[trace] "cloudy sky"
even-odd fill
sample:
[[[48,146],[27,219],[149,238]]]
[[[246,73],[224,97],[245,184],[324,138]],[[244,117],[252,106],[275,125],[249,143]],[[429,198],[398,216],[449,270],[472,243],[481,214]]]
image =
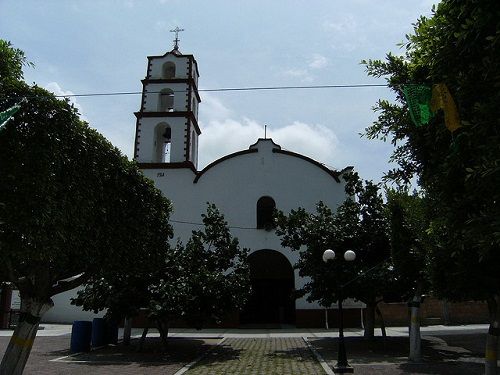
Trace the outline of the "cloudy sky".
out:
[[[0,38],[11,41],[15,47],[21,48],[35,65],[35,69],[25,69],[25,78],[58,94],[79,94],[141,91],[140,79],[145,78],[147,55],[160,55],[172,49],[173,34],[168,31],[178,26],[186,30],[180,34],[180,52],[194,55],[198,63],[201,89],[276,86],[375,84],[385,81],[367,77],[360,60],[383,58],[387,52],[403,53],[398,45],[412,29],[411,25],[421,15],[429,15],[434,0],[368,0],[268,1],[98,0],[0,0]],[[378,98],[394,98],[386,87],[233,92],[201,92],[199,121],[202,132],[200,139],[200,167],[228,153],[247,148],[264,134],[264,124],[268,127],[268,135],[284,148],[307,155],[333,168],[339,169],[352,164],[364,178],[378,181],[389,168],[387,161],[392,147],[379,141],[369,141],[359,135],[377,116],[371,109]],[[140,95],[109,96],[80,97],[74,100],[84,118],[128,156],[132,156],[135,125],[134,112],[140,108]]]

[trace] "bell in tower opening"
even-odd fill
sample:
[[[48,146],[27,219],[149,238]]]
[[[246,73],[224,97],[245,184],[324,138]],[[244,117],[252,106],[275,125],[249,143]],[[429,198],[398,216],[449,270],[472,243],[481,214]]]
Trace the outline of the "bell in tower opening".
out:
[[[170,127],[166,127],[164,132],[162,136],[164,137],[162,148],[163,146],[162,156],[163,162],[169,162],[170,160],[170,153],[171,133],[171,129]]]

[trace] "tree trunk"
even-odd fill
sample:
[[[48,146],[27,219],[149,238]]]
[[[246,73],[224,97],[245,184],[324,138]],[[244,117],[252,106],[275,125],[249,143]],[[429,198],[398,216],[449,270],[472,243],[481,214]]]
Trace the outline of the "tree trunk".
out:
[[[450,325],[451,322],[449,310],[449,304],[447,300],[445,298],[443,301],[443,315],[444,325]]]
[[[143,334],[142,332],[141,338],[139,344],[138,351],[141,352],[143,348],[144,343],[149,330],[149,325],[143,329]]]
[[[385,339],[387,335],[386,334],[386,328],[384,319],[382,313],[377,304],[375,310],[380,319],[381,325],[381,329],[382,337]]]
[[[374,338],[375,320],[375,308],[376,304],[374,300],[373,302],[370,302],[366,303],[365,314],[364,319],[365,317],[364,328],[364,337],[367,338]]]
[[[160,336],[164,349],[167,350],[168,346],[168,340],[167,342],[169,327],[168,321],[163,320],[161,319],[157,319],[157,324],[160,335]]]
[[[490,325],[487,337],[485,355],[485,375],[497,375],[497,355],[499,348],[500,324],[500,298],[497,294],[493,299],[488,300],[488,305],[490,312]]]
[[[52,300],[41,302],[31,298],[21,298],[21,311],[19,321],[10,340],[2,360],[0,367],[0,375],[21,375],[27,362],[34,342],[41,317],[53,306]]]
[[[422,288],[418,287],[412,299],[409,303],[410,313],[410,328],[409,333],[410,347],[409,360],[413,362],[422,362],[421,345],[420,320],[421,289]]]
[[[132,318],[128,317],[126,317],[124,321],[123,341],[123,344],[126,345],[130,345],[131,336],[132,322]]]

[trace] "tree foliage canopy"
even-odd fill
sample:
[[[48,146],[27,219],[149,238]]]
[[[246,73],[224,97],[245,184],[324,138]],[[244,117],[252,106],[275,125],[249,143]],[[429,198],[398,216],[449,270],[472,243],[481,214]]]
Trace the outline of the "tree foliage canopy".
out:
[[[166,265],[169,272],[168,277],[162,277],[150,286],[151,300],[149,306],[152,316],[157,319],[171,321],[179,318],[198,328],[210,321],[220,322],[228,312],[235,311],[242,309],[248,298],[250,291],[250,280],[249,265],[247,260],[248,249],[240,248],[238,239],[233,237],[223,216],[213,204],[208,204],[206,214],[202,215],[204,230],[193,231],[191,237],[185,245],[178,243]]]
[[[369,75],[386,78],[397,97],[396,104],[380,99],[375,108],[379,113],[378,120],[365,131],[368,138],[390,139],[395,146],[392,158],[399,166],[387,174],[387,178],[400,182],[409,182],[415,175],[429,200],[431,209],[428,232],[440,240],[439,246],[432,246],[433,285],[436,291],[449,298],[472,298],[485,299],[500,292],[500,282],[498,268],[500,261],[500,162],[499,134],[500,124],[500,69],[500,4],[494,0],[459,1],[444,0],[435,8],[431,18],[421,17],[414,26],[414,33],[407,36],[406,53],[401,56],[388,55],[386,61],[374,60],[365,61]],[[444,115],[441,111],[426,126],[418,127],[411,122],[401,85],[416,83],[433,84],[444,83],[449,89],[458,107],[461,127],[452,133],[444,125]]]
[[[28,359],[40,319],[52,305],[51,296],[78,286],[106,270],[110,272],[133,274],[141,262],[155,262],[157,253],[162,253],[172,232],[168,220],[171,208],[170,204],[153,185],[151,181],[144,178],[134,163],[129,161],[99,133],[80,120],[77,110],[66,100],[60,100],[44,89],[22,82],[22,67],[26,62],[23,52],[12,47],[8,42],[0,41],[0,111],[21,103],[20,109],[0,130],[0,281],[12,282],[21,294],[21,314],[0,366],[0,374],[21,374]]]
[[[139,171],[135,164],[129,161],[99,133],[80,120],[77,110],[65,100],[60,100],[42,88],[29,86],[17,79],[22,74],[15,70],[21,68],[24,58],[22,52],[3,47],[1,60],[14,59],[8,66],[14,70],[9,79],[1,80],[0,108],[6,108],[26,97],[21,108],[0,132],[0,196],[3,203],[0,207],[0,216],[3,220],[0,252],[1,256],[0,275],[17,286],[23,296],[30,296],[46,302],[53,295],[79,284],[103,267],[119,269],[124,273],[136,264],[136,259],[146,258],[153,249],[160,248],[172,233],[168,221],[170,204]]]
[[[297,266],[300,276],[310,278],[301,291],[301,294],[308,294],[307,301],[317,301],[324,306],[329,306],[338,300],[340,287],[344,286],[343,297],[352,297],[367,303],[373,304],[376,298],[382,295],[391,278],[388,266],[385,262],[389,260],[390,254],[387,222],[382,198],[378,186],[369,181],[362,182],[356,173],[346,177],[347,181],[346,190],[349,196],[337,209],[335,213],[321,201],[317,204],[316,213],[308,213],[302,207],[292,211],[287,215],[282,212],[277,213],[277,234],[281,237],[282,245],[301,252]],[[334,249],[337,259],[326,264],[322,259],[323,252],[327,249]],[[344,262],[343,257],[346,250],[354,250],[357,254],[355,262]]]
[[[154,264],[146,263],[133,274],[116,272],[110,272],[106,269],[103,273],[92,279],[78,295],[74,302],[78,305],[82,305],[84,309],[97,311],[107,309],[109,315],[118,318],[136,316],[141,308],[148,310],[148,316],[152,321],[161,322],[167,327],[169,322],[181,320],[200,329],[208,321],[219,321],[229,312],[242,308],[248,297],[250,291],[249,268],[247,260],[248,250],[240,248],[238,240],[232,237],[223,216],[214,205],[210,204],[207,208],[207,213],[202,215],[204,230],[195,230],[186,245],[179,242],[161,255]]]

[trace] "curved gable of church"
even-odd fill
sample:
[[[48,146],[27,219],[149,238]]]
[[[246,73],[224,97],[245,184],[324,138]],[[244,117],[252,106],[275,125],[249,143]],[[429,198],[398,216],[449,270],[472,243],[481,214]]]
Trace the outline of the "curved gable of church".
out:
[[[193,189],[198,199],[215,203],[226,214],[239,222],[243,220],[243,212],[254,212],[257,201],[262,197],[271,197],[276,203],[277,208],[285,211],[301,207],[309,211],[315,210],[315,206],[320,200],[333,208],[337,207],[345,197],[344,184],[341,178],[342,172],[334,171],[306,156],[292,152],[283,150],[270,139],[261,139],[247,150],[231,154],[217,160],[206,167],[196,175],[193,181]]]

